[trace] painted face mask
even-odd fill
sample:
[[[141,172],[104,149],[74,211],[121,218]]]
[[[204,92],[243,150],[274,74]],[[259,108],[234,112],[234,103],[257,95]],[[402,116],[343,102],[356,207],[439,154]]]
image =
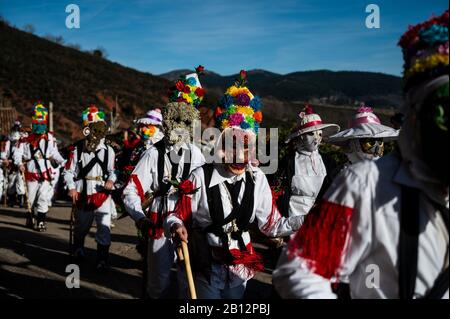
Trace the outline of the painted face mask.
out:
[[[445,84],[431,94],[423,103],[418,117],[419,123],[419,131],[421,150],[421,157],[426,164],[441,181],[448,186],[449,182],[449,161],[450,161],[448,145],[449,140],[448,137],[449,85]]]
[[[344,151],[347,157],[352,164],[354,164],[363,160],[376,160],[380,158],[383,154],[384,150],[384,143],[382,139],[364,138],[366,139],[354,139],[350,140],[347,147]]]
[[[84,133],[86,136],[86,147],[89,152],[94,152],[97,148],[101,140],[106,136],[108,129],[106,123],[102,121],[101,121],[89,124],[88,128],[85,128]]]
[[[317,130],[315,131],[314,131],[302,134],[298,140],[296,147],[298,151],[302,151],[305,150],[309,152],[317,151],[320,144],[322,140],[322,130]]]
[[[139,132],[141,137],[145,140],[147,140],[151,138],[156,134],[157,134],[159,130],[156,126],[152,125],[144,125],[146,126],[141,126]]]
[[[39,124],[35,123],[33,124],[32,125],[32,129],[33,133],[38,134],[38,135],[46,133],[47,129],[47,125],[45,124]]]

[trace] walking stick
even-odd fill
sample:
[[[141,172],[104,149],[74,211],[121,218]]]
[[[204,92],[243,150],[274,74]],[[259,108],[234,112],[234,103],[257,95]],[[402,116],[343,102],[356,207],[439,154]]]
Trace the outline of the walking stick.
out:
[[[28,186],[26,181],[25,174],[22,170],[21,172],[21,175],[24,181],[24,185],[26,201],[27,205],[27,215],[28,213],[26,225],[28,227],[33,227],[34,223],[32,209],[31,204],[29,200]]]
[[[177,249],[177,253],[180,260],[184,262],[186,270],[186,273],[188,281],[188,285],[191,299],[197,299],[196,291],[191,267],[189,253],[187,243],[183,241],[181,241],[181,250],[179,246]]]
[[[4,202],[4,207],[8,206],[7,205],[7,191],[9,184],[8,186],[9,171],[7,166],[5,167],[3,167],[4,175],[4,180],[3,184],[4,188],[3,192]]]
[[[72,258],[74,252],[73,247],[73,234],[73,228],[75,215],[77,211],[77,206],[75,202],[73,202],[71,212],[70,218],[69,239],[69,253]]]
[[[144,248],[142,268],[142,285],[141,298],[146,300],[147,292],[148,270],[148,243],[149,239],[148,234],[148,230],[144,235]]]

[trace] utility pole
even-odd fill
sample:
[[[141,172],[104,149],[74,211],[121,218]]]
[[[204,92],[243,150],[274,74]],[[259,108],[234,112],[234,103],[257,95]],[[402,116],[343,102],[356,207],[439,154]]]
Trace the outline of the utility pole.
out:
[[[53,113],[53,103],[51,102],[49,102],[49,131],[52,132],[54,131]]]

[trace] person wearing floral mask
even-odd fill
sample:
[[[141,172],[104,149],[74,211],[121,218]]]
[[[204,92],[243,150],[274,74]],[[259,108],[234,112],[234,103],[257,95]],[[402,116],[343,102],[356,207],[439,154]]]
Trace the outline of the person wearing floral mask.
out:
[[[32,133],[25,139],[23,145],[14,154],[14,163],[18,166],[20,171],[25,173],[26,184],[28,191],[28,200],[31,207],[31,212],[27,216],[27,220],[26,225],[31,228],[34,227],[39,231],[46,231],[46,214],[48,213],[50,201],[53,195],[53,189],[51,183],[52,176],[51,165],[51,159],[60,165],[65,164],[65,159],[60,155],[56,141],[52,132],[47,132],[48,114],[48,110],[42,104],[38,103],[33,109],[32,124]],[[34,222],[36,216],[36,224]]]
[[[398,138],[398,152],[393,152],[377,160],[367,160],[351,165],[337,176],[321,202],[311,211],[302,227],[282,255],[273,276],[273,284],[282,298],[337,298],[331,287],[340,282],[348,283],[351,298],[359,299],[449,299],[449,153],[448,146],[449,76],[448,71],[449,63],[448,40],[449,11],[439,16],[432,16],[429,20],[410,27],[400,40],[404,60],[403,85],[406,100],[404,106],[405,119]]]
[[[13,159],[16,152],[22,152],[23,145],[20,140],[21,140],[21,136],[20,132],[22,129],[22,124],[17,120],[12,128],[8,138],[0,155],[0,160],[6,169],[7,173],[5,177],[7,180],[7,187],[6,192],[9,206],[13,207],[17,200],[20,208],[24,208],[25,182],[18,168],[14,163]]]
[[[144,238],[143,259],[144,265],[143,282],[145,297],[156,299],[168,297],[171,284],[171,269],[175,261],[175,248],[171,240],[164,235],[163,224],[168,215],[174,210],[180,192],[174,185],[179,183],[186,179],[193,170],[204,164],[205,160],[201,150],[192,142],[193,128],[194,121],[199,120],[199,113],[197,109],[205,94],[198,77],[202,70],[200,66],[195,72],[181,77],[169,91],[169,103],[162,108],[161,113],[153,111],[137,122],[138,134],[152,144],[150,148],[144,152],[130,176],[129,181],[123,192],[123,202],[128,213],[135,221],[137,227]],[[161,123],[161,129],[156,125],[152,125]],[[180,277],[180,286],[183,279]]]
[[[281,217],[273,201],[271,190],[266,177],[262,170],[255,165],[255,143],[262,118],[260,99],[252,94],[246,86],[246,71],[241,71],[240,76],[222,98],[216,112],[216,124],[223,131],[215,144],[215,161],[204,165],[193,171],[188,180],[183,183],[182,192],[174,212],[167,217],[165,225],[166,235],[172,235],[174,239],[188,242],[195,285],[198,299],[238,299],[243,298],[247,282],[259,271],[264,269],[261,256],[255,251],[249,232],[249,225],[255,222],[262,233],[271,237],[289,235],[299,229],[304,216],[296,216],[289,218]],[[186,297],[188,291],[182,291],[181,296]]]
[[[117,178],[114,167],[115,155],[113,148],[105,144],[105,138],[108,128],[105,119],[105,113],[93,105],[91,105],[82,112],[83,127],[83,133],[87,138],[76,143],[70,147],[70,156],[63,173],[64,179],[69,195],[78,209],[75,216],[74,241],[71,249],[76,261],[81,261],[85,258],[84,241],[95,218],[97,229],[96,234],[97,250],[96,267],[100,272],[108,269],[108,261],[111,238],[110,230],[111,226],[111,215],[115,208],[111,195],[111,191]]]
[[[332,136],[328,139],[328,142],[342,147],[348,159],[350,164],[354,164],[364,160],[378,160],[384,153],[384,142],[397,139],[398,135],[398,131],[390,127],[381,124],[380,120],[373,112],[372,108],[368,107],[363,104],[362,103],[352,121],[352,126],[348,129],[340,132]]]
[[[286,142],[290,146],[291,151],[282,161],[281,169],[277,177],[277,183],[283,186],[283,195],[278,199],[279,206],[284,216],[289,216],[306,215],[314,204],[320,192],[325,179],[328,174],[321,155],[318,150],[324,136],[328,136],[335,133],[339,130],[339,126],[335,124],[329,124],[323,123],[321,117],[313,111],[312,106],[306,105],[303,111],[298,114],[298,123]]]

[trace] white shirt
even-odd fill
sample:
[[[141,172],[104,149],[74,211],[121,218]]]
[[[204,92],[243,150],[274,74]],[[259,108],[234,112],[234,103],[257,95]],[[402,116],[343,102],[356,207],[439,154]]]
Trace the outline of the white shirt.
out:
[[[193,227],[198,227],[203,229],[212,224],[207,198],[206,187],[210,188],[219,185],[224,216],[225,219],[231,212],[233,208],[231,198],[224,182],[233,183],[242,179],[243,181],[238,198],[238,203],[241,203],[245,191],[246,179],[246,174],[236,175],[232,174],[224,169],[223,165],[215,165],[212,175],[210,185],[205,185],[205,181],[203,168],[199,168],[192,173],[189,179],[199,190],[191,195],[192,201],[192,219]],[[254,183],[254,202],[253,213],[250,219],[251,224],[255,219],[259,228],[265,235],[274,237],[290,235],[298,229],[303,221],[303,216],[297,216],[289,218],[283,218],[276,209],[272,215],[272,193],[266,177],[259,168],[248,166],[247,170],[250,170]],[[226,265],[213,264],[211,279],[211,284],[221,289],[224,288],[229,274],[229,280],[230,287],[235,287],[252,278],[254,274],[245,270],[243,265],[226,266]],[[165,224],[165,229],[167,236],[175,223],[184,224],[174,213],[167,217]],[[223,247],[221,239],[216,235],[208,232],[207,236],[209,245],[215,247]],[[234,239],[229,239],[229,249],[239,249],[238,241]],[[242,237],[246,246],[252,241],[247,231],[242,233]],[[226,232],[233,225],[229,223],[223,226]]]
[[[79,192],[83,192],[83,180],[76,180],[79,173],[79,166],[77,161],[81,161],[81,166],[84,167],[90,163],[90,162],[95,156],[94,152],[90,153],[84,151],[79,157],[77,147],[73,151],[73,157],[70,161],[70,165],[64,169],[63,175],[66,186],[70,190],[75,189]],[[98,155],[100,161],[104,161],[106,152],[108,152],[107,172],[104,173],[107,175],[107,180],[116,181],[117,177],[114,170],[115,158],[115,151],[109,146],[105,145],[103,138],[98,145],[96,151],[101,150]],[[100,180],[92,180],[88,179],[86,182],[86,194],[89,195],[95,194],[102,189],[106,181]],[[86,176],[94,178],[97,177],[103,177],[103,172],[99,163],[96,163]]]
[[[421,185],[413,179],[404,163],[395,155],[388,155],[377,161],[365,161],[351,166],[341,172],[325,195],[324,200],[339,206],[352,209],[351,230],[348,234],[346,248],[338,272],[338,280],[349,283],[352,298],[399,298],[398,273],[399,215],[400,211],[401,185],[404,185],[421,189]],[[422,191],[420,196],[420,222],[422,231],[419,236],[417,279],[415,289],[416,296],[424,296],[433,285],[435,280],[448,262],[448,249],[449,235],[442,217],[432,205],[430,200]],[[289,258],[285,250],[273,275],[273,282],[280,295],[285,298],[334,298],[329,281],[313,272],[301,257]],[[373,273],[374,266],[379,270],[379,287],[367,283],[369,275]],[[441,204],[448,208],[448,189],[447,194],[442,196]],[[447,291],[445,298],[449,296]]]
[[[327,172],[321,156],[318,151],[309,152],[304,150],[299,152],[295,152],[295,172],[291,182],[291,196],[289,202],[289,216],[307,215],[314,204],[320,191]]]
[[[19,166],[23,161],[27,161],[26,167],[28,172],[33,174],[39,173],[39,168],[42,173],[47,171],[46,166],[49,170],[48,174],[51,174],[50,170],[51,166],[50,159],[53,159],[56,163],[60,165],[64,165],[65,160],[59,153],[57,144],[55,139],[51,133],[47,133],[48,138],[48,145],[46,150],[45,145],[47,142],[45,139],[40,139],[38,146],[40,149],[35,153],[34,158],[37,159],[37,167],[35,161],[32,157],[31,150],[31,143],[24,143],[23,146],[18,148],[16,152],[14,152],[14,161],[15,165]],[[46,154],[42,154],[43,151]]]
[[[152,146],[143,153],[132,174],[137,177],[141,185],[144,194],[155,192],[159,190],[158,165],[158,151],[156,147]],[[123,199],[126,210],[135,221],[145,217],[142,207],[141,198],[139,194],[138,188],[132,178],[125,188],[123,192]],[[169,156],[174,147],[168,147],[166,150],[164,164],[164,176],[162,180],[166,181],[174,179],[180,180],[183,174],[184,160],[184,155],[180,159],[177,174],[173,177],[171,176],[172,166]],[[190,172],[205,163],[205,159],[200,149],[192,144],[183,143],[183,154],[189,149],[191,157]],[[178,196],[174,188],[171,186],[166,203],[166,212],[174,209]],[[157,212],[162,200],[162,197],[156,197],[149,208],[153,212]]]

